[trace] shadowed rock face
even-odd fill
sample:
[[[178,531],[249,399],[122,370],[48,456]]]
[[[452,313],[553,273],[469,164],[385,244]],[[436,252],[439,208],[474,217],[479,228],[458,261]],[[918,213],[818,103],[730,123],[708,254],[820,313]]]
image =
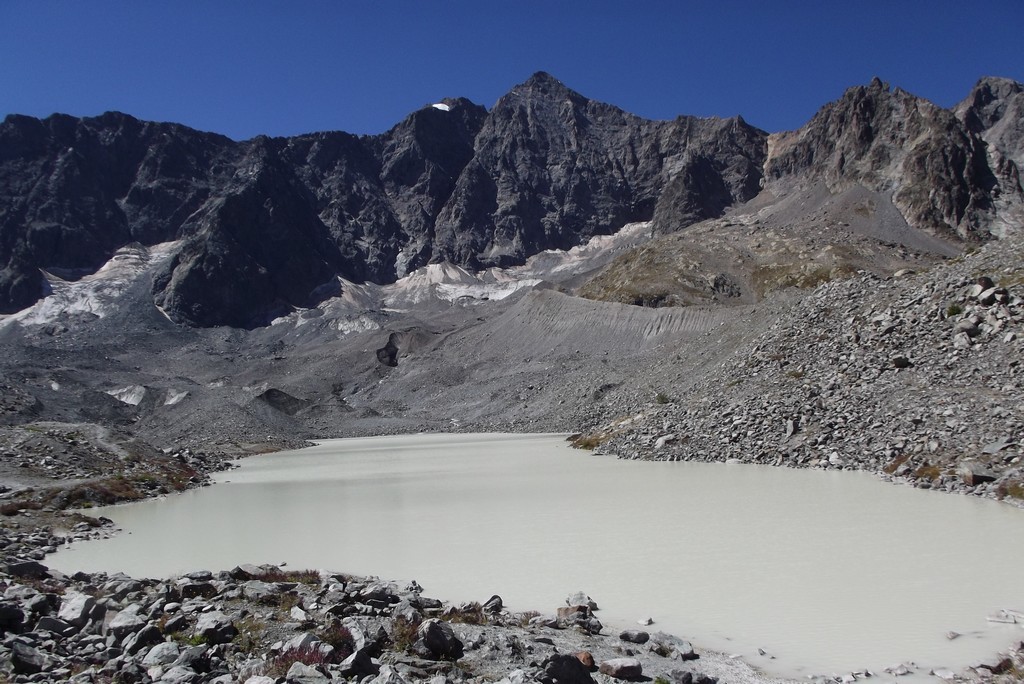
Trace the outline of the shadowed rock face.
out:
[[[361,137],[338,132],[240,142],[176,125],[142,122],[118,112],[84,120],[56,114],[44,120],[12,115],[0,123],[0,313],[19,311],[45,295],[41,269],[68,280],[92,273],[121,246],[181,240],[181,246],[153,282],[153,299],[174,321],[199,326],[258,327],[291,308],[312,306],[337,291],[337,276],[357,282],[389,283],[430,262],[447,261],[470,268],[516,264],[543,250],[576,246],[596,234],[612,233],[630,221],[653,220],[654,232],[671,233],[754,197],[766,181],[771,187],[824,181],[834,193],[859,185],[892,196],[911,226],[963,238],[984,238],[1004,205],[1020,206],[1020,84],[986,78],[954,113],[877,82],[850,90],[799,131],[770,137],[738,118],[649,121],[575,93],[548,74],[538,73],[502,97],[490,112],[464,99],[445,99],[446,109],[425,106],[382,135]]]
[[[112,113],[84,120],[56,114],[44,120],[9,115],[0,126],[0,269],[0,312],[12,312],[32,303],[43,293],[39,267],[65,278],[75,278],[94,271],[118,248],[132,242],[154,244],[176,238],[184,220],[207,199],[220,159],[233,143],[225,137],[193,131],[173,124],[146,123],[122,114]]]
[[[259,327],[290,308],[311,306],[336,290],[335,277],[386,284],[432,261],[446,260],[469,267],[518,263],[544,249],[573,247],[595,234],[613,232],[629,221],[650,219],[667,182],[676,186],[660,215],[666,231],[720,211],[757,193],[765,134],[737,120],[647,121],[574,93],[548,74],[538,74],[500,100],[492,112],[463,99],[446,100],[447,110],[424,107],[383,135],[358,137],[338,132],[240,142],[174,125],[141,122],[117,112],[86,120],[58,115],[43,120],[11,115],[0,126],[0,312],[18,311],[44,295],[40,268],[71,280],[94,271],[119,248],[135,240],[147,245],[182,238],[182,247],[154,282],[154,300],[173,320],[197,326]]]
[[[627,222],[650,220],[667,184],[693,187],[692,193],[679,188],[657,217],[662,230],[670,231],[698,220],[719,215],[725,207],[757,195],[765,148],[765,134],[737,119],[723,120],[682,117],[671,122],[646,120],[579,95],[549,75],[540,72],[496,102],[476,140],[475,153],[437,221],[437,258],[475,267],[520,263],[529,255],[551,248],[567,249],[596,234],[612,233]],[[715,188],[707,195],[702,188]]]

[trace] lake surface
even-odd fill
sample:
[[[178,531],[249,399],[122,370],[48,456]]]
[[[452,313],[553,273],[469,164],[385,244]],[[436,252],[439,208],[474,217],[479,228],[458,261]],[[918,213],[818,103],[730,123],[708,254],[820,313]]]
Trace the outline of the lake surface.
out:
[[[990,501],[893,486],[866,474],[785,469],[746,465],[622,461],[569,448],[562,437],[547,435],[413,435],[327,441],[313,448],[245,459],[241,468],[220,474],[222,484],[154,501],[101,509],[125,531],[113,539],[75,544],[46,561],[62,571],[123,571],[136,576],[161,577],[200,569],[227,570],[241,563],[285,563],[291,568],[327,569],[421,582],[427,595],[449,600],[485,600],[497,592],[510,610],[553,613],[569,593],[582,589],[598,602],[607,633],[651,616],[656,628],[692,639],[696,645],[742,655],[748,662],[771,672],[796,676],[884,667],[905,661],[955,668],[1004,648],[1024,635],[1020,625],[988,624],[986,616],[1001,608],[1024,609],[1024,511]],[[951,642],[944,636],[950,629],[964,635]],[[758,647],[777,657],[758,656]]]

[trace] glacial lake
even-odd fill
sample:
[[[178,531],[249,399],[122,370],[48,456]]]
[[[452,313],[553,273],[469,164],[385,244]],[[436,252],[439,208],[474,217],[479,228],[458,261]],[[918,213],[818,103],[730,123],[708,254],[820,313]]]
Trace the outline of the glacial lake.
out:
[[[598,616],[612,634],[650,616],[652,627],[690,639],[696,646],[738,655],[767,672],[798,677],[884,667],[908,661],[932,667],[963,667],[1024,637],[1021,626],[986,622],[986,617],[1001,608],[1024,610],[1024,511],[994,502],[897,486],[863,473],[799,470],[743,465],[622,461],[569,448],[561,435],[423,435],[395,437],[331,440],[308,449],[247,458],[238,469],[219,474],[217,485],[151,501],[96,510],[125,530],[114,538],[66,546],[45,562],[63,571],[122,571],[135,576],[164,577],[200,569],[223,570],[242,563],[271,563],[419,581],[426,595],[453,601],[483,601],[498,592],[509,610],[553,613],[569,593],[582,589],[599,603]],[[949,630],[963,634],[950,642]]]

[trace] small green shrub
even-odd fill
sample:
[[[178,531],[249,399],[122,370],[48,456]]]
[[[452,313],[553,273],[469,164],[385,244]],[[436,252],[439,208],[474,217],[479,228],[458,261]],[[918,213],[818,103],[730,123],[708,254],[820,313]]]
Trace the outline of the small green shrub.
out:
[[[417,625],[403,618],[399,617],[393,621],[390,637],[393,645],[394,650],[401,652],[407,652],[415,642],[417,638]]]
[[[481,604],[477,602],[473,602],[445,612],[440,618],[444,620],[456,624],[460,624],[483,625],[487,623],[487,616],[484,612]]]
[[[339,663],[353,653],[355,648],[355,642],[350,631],[339,622],[335,621],[330,625],[322,629],[317,635],[321,641],[331,646],[335,649],[332,655],[331,659]]]
[[[527,627],[532,619],[538,617],[542,614],[537,611],[525,611],[523,612],[513,614],[512,618],[520,627]]]
[[[957,303],[953,303],[948,306],[946,310],[946,317],[953,317],[963,313],[964,309],[961,305]]]
[[[291,610],[293,608],[299,605],[299,596],[292,592],[287,592],[280,595],[278,603],[278,607],[281,612],[287,615]]]
[[[656,404],[667,404],[671,402],[671,398],[666,394],[662,392],[658,392],[655,397]]]
[[[260,580],[268,583],[283,582],[292,582],[311,585],[319,585],[321,581],[319,572],[311,569],[293,570],[272,569],[259,577]]]
[[[314,646],[297,649],[290,649],[277,655],[269,662],[264,671],[264,675],[275,679],[284,677],[294,663],[300,662],[308,666],[314,666],[327,664],[329,659],[321,650]]]
[[[234,623],[238,631],[238,635],[234,638],[233,643],[242,653],[249,654],[257,652],[261,646],[261,636],[264,632],[266,628],[265,624],[252,616],[248,616]]]
[[[208,640],[205,636],[197,634],[187,635],[182,632],[176,632],[169,635],[171,639],[185,646],[199,646],[207,644]]]
[[[1007,482],[1000,487],[1004,490],[1003,496],[1020,500],[1024,500],[1024,482]]]

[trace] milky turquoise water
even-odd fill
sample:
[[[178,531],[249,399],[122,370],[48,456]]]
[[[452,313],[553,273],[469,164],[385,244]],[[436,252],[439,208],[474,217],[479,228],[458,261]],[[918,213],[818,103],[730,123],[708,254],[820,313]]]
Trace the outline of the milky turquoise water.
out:
[[[102,510],[125,530],[114,539],[76,544],[47,560],[62,571],[118,571],[156,577],[202,569],[229,569],[240,563],[274,563],[418,581],[429,595],[451,600],[485,600],[497,592],[511,610],[553,612],[570,592],[584,590],[600,604],[599,619],[618,629],[650,616],[658,628],[692,639],[698,645],[740,655],[753,664],[779,674],[798,675],[881,668],[903,661],[956,668],[1024,638],[1022,626],[989,624],[985,617],[999,608],[1024,609],[1024,511],[989,501],[893,486],[866,474],[782,469],[744,465],[634,462],[567,448],[562,437],[546,435],[415,435],[326,441],[317,447],[245,459],[241,468],[219,475],[222,484],[162,499]],[[950,629],[965,635],[952,642],[944,636]],[[760,648],[777,657],[758,656]]]

